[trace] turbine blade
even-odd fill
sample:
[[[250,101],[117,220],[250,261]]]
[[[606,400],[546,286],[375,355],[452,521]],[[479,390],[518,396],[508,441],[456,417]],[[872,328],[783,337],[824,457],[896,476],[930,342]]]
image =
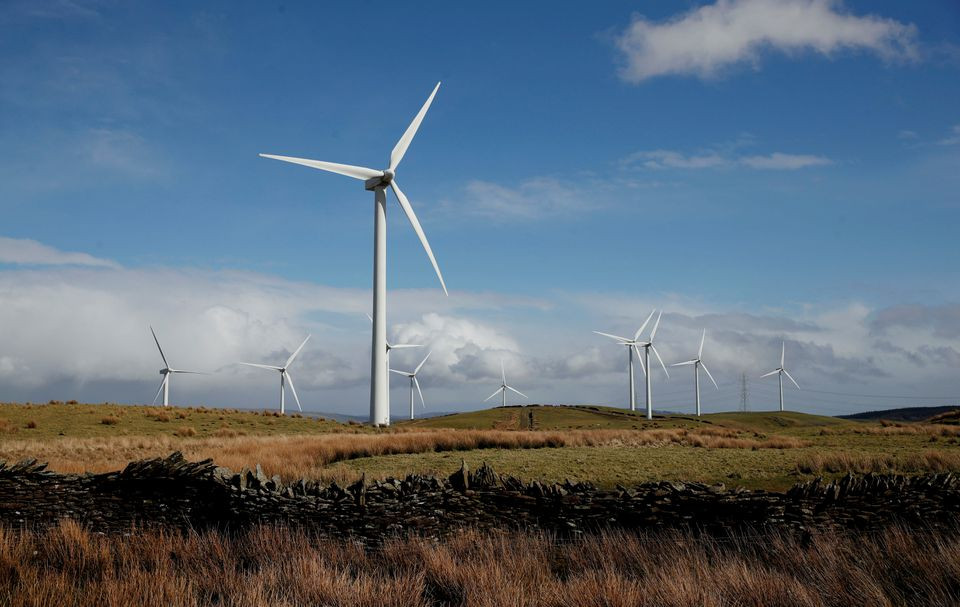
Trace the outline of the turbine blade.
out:
[[[645,377],[647,372],[643,361],[643,357],[642,357],[639,349],[636,345],[632,345],[634,350],[637,355],[637,360],[638,362]]]
[[[430,351],[421,362],[415,369],[413,373],[415,375],[418,373],[429,358],[432,353],[432,351]]]
[[[650,341],[652,342],[658,329],[662,315],[662,310],[661,310],[658,315],[656,322],[652,330],[650,337]]]
[[[361,180],[365,180],[383,176],[383,172],[369,168],[343,164],[292,157],[267,154],[259,154],[261,157],[273,159],[305,166],[339,174]]]
[[[425,408],[425,403],[421,388],[417,379],[414,375],[412,379],[415,386],[420,397],[422,408],[426,409]]]
[[[779,373],[780,369],[779,369],[772,371],[761,376],[759,377],[762,378],[763,378]]]
[[[630,339],[614,335],[597,331],[591,331],[594,333],[624,342],[630,343]]]
[[[652,349],[660,363],[664,371],[668,378],[669,378],[669,373],[663,361],[656,348],[652,345],[649,347]]]
[[[303,348],[309,339],[310,339],[311,335],[308,335],[305,339],[293,354],[289,357],[284,366],[284,368],[288,367],[293,361]]]
[[[634,341],[638,340],[643,331],[646,327],[656,311],[656,309],[653,309],[650,314],[635,334]]]
[[[420,344],[394,344],[389,347],[392,349],[400,349],[409,348],[422,347],[422,345]]]
[[[400,189],[395,179],[390,184],[404,212],[409,220],[421,243],[437,275],[445,294],[449,295],[440,270],[429,243],[417,217],[405,194]]]
[[[691,361],[687,361],[675,363],[670,366],[684,366],[694,364],[698,361],[694,360],[689,360]]]
[[[500,360],[501,364],[502,380],[502,384],[506,385],[505,384],[505,373],[503,360],[502,359]]]
[[[390,163],[390,171],[395,170],[400,163],[419,128],[440,86],[440,82],[438,82],[430,95],[391,152]]]
[[[799,385],[789,373],[786,369],[783,369],[784,374],[791,380],[798,389],[800,389]]]
[[[169,368],[169,364],[166,359],[152,326],[149,327],[154,338],[162,359],[166,368]]]
[[[523,397],[524,398],[528,398],[528,397],[519,391],[509,386],[505,386],[506,389],[510,390]]]
[[[389,371],[398,374],[402,375],[406,377],[412,377],[411,373],[393,369],[389,369]]]
[[[212,375],[208,372],[201,372],[188,370],[172,369],[168,369],[169,373],[192,374],[207,375]]]
[[[705,340],[705,335],[706,331],[704,328],[701,341],[698,353],[697,359],[701,359]]]
[[[782,346],[781,361],[780,367],[783,368],[785,365],[785,342],[782,342]]]
[[[302,408],[296,391],[294,385],[291,375],[287,372],[283,373],[286,377],[287,382],[295,399],[295,401],[298,407],[298,410],[302,412]]]
[[[373,322],[373,318],[372,317],[369,313],[365,313],[367,317],[371,323]]]
[[[717,390],[719,390],[719,387],[712,375],[703,363],[701,361],[700,365],[714,384]]]
[[[167,376],[165,375],[152,402],[152,404],[155,404],[161,393],[167,380]]]
[[[237,363],[239,364],[252,367],[262,368],[265,369],[278,371],[282,371],[282,367],[273,366],[261,364],[242,362]]]
[[[487,402],[488,401],[500,393],[504,388],[502,385],[500,388],[499,388],[492,394],[483,401],[483,402]]]

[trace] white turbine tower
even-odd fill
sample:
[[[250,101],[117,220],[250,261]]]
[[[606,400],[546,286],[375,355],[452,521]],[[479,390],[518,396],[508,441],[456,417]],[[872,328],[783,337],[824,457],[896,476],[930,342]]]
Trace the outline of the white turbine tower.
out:
[[[506,384],[504,365],[502,359],[501,362],[502,382],[500,387],[483,402],[487,402],[498,394],[502,394],[502,402],[501,406],[505,406],[505,399],[506,391],[509,390],[514,392],[524,398],[528,398],[527,396],[514,388]]]
[[[389,186],[397,197],[398,202],[420,240],[445,292],[447,291],[441,272],[420,223],[407,198],[399,187],[395,179],[396,171],[432,102],[441,83],[437,83],[432,92],[391,152],[389,168],[382,170],[300,158],[263,154],[259,156],[302,165],[347,176],[364,181],[366,190],[373,191],[375,200],[373,318],[371,366],[370,423],[376,425],[389,425],[390,417],[388,389],[388,365],[386,359],[386,200],[385,189]]]
[[[669,378],[669,373],[662,359],[654,345],[654,338],[659,326],[662,315],[662,310],[659,314],[648,340],[644,342],[639,340],[636,345],[644,351],[643,359],[641,367],[644,371],[645,377],[646,401],[646,415],[647,419],[652,419],[652,391],[651,380],[652,370],[649,359],[649,351],[652,349],[660,363],[667,377]]]
[[[298,408],[302,413],[302,408],[293,383],[292,377],[289,373],[288,368],[303,348],[311,336],[309,334],[297,349],[289,357],[283,366],[275,366],[262,364],[241,362],[240,364],[248,366],[277,371],[280,373],[280,411],[281,415],[285,414],[285,386],[288,382]]]
[[[670,366],[677,366],[694,365],[696,405],[696,414],[699,418],[701,414],[699,368],[702,367],[717,389],[719,389],[717,384],[712,375],[701,360],[704,346],[705,336],[705,328],[704,330],[696,359],[677,363]]]
[[[650,313],[650,314],[638,330],[637,330],[633,339],[618,336],[593,330],[594,333],[614,339],[621,345],[626,346],[628,350],[629,402],[631,412],[636,410],[635,385],[634,354],[635,351],[639,360],[640,358],[643,366],[642,358],[638,349],[639,338],[654,314],[655,310]]]
[[[184,374],[200,374],[207,375],[207,373],[195,371],[176,369],[170,367],[160,345],[154,330],[151,325],[150,329],[165,366],[158,372],[164,377],[152,402],[155,404],[162,391],[163,395],[163,406],[169,406],[169,396],[170,380],[172,375],[177,373]]]
[[[420,398],[422,406],[425,409],[425,404],[423,396],[417,377],[417,375],[432,353],[431,350],[426,356],[412,372],[407,372],[391,369],[389,371],[408,377],[410,381],[410,392],[409,411],[410,419],[414,420],[414,388],[415,386]]]
[[[768,373],[764,374],[761,378],[767,377],[776,374],[778,375],[779,391],[779,411],[784,412],[783,383],[783,375],[786,375],[799,391],[800,388],[798,384],[785,368],[785,342],[782,342],[782,348],[780,366],[776,369]]]

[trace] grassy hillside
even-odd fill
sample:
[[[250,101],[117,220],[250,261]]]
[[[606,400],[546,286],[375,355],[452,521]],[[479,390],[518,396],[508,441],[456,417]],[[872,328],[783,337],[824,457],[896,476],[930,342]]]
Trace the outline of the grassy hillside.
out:
[[[0,440],[13,439],[52,439],[62,437],[75,438],[173,435],[185,437],[292,434],[333,432],[344,429],[344,425],[337,422],[290,415],[280,416],[268,411],[244,411],[229,409],[130,406],[111,404],[0,404]]]
[[[905,407],[865,412],[848,415],[838,416],[844,419],[866,421],[877,421],[881,420],[894,421],[924,421],[939,415],[960,412],[960,408],[956,406],[936,406],[932,407]]]

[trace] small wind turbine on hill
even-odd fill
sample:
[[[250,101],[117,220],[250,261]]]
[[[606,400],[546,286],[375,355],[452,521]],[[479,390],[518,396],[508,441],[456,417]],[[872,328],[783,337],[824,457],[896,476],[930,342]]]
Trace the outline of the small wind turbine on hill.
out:
[[[303,348],[311,336],[309,334],[301,344],[289,357],[283,366],[275,366],[262,364],[241,362],[240,364],[248,366],[277,371],[280,373],[280,411],[281,415],[285,414],[285,384],[288,383],[298,408],[302,413],[302,408],[293,383],[292,377],[289,373],[288,368]]]
[[[416,214],[395,179],[397,169],[435,97],[441,83],[437,83],[432,92],[391,152],[388,169],[378,170],[362,167],[293,157],[264,154],[259,156],[297,164],[343,175],[364,181],[365,190],[374,192],[375,205],[374,254],[373,323],[371,361],[370,423],[376,425],[389,425],[390,421],[386,335],[386,189],[390,187],[417,235],[439,279],[445,294],[447,290],[438,265]]]
[[[639,338],[654,314],[655,310],[650,313],[650,314],[638,330],[637,330],[633,339],[618,336],[593,330],[594,333],[617,340],[619,344],[627,347],[628,355],[629,398],[630,411],[636,411],[635,386],[634,355],[635,351],[638,358],[641,358],[641,366],[643,366],[642,358],[638,349]]]
[[[779,411],[784,412],[783,383],[783,376],[786,375],[799,391],[800,388],[798,384],[785,368],[785,342],[782,342],[782,348],[780,366],[774,370],[761,376],[763,378],[776,374],[778,375],[779,391]]]
[[[505,406],[505,399],[506,391],[509,390],[516,393],[524,398],[528,398],[527,396],[514,388],[506,384],[504,365],[502,359],[501,362],[502,382],[500,387],[492,394],[483,401],[486,402],[493,398],[498,394],[502,394],[502,402],[501,406]]]
[[[409,410],[410,420],[414,419],[414,387],[415,387],[420,397],[422,407],[425,408],[425,404],[422,392],[418,381],[417,376],[421,369],[432,353],[431,350],[426,356],[412,372],[407,372],[391,369],[390,370],[391,372],[408,377],[410,381],[410,393]]]
[[[163,393],[163,406],[169,406],[169,392],[171,376],[176,373],[185,374],[200,374],[207,375],[207,373],[187,370],[175,369],[170,367],[160,345],[156,335],[151,325],[150,329],[165,366],[158,372],[164,377],[153,401],[154,405],[161,392]]]
[[[404,349],[421,347],[421,344],[392,344],[387,340],[385,340],[386,356],[386,365],[389,370],[390,352],[395,349]],[[389,410],[390,397],[389,390],[389,381],[388,384],[388,389],[386,397],[387,401],[387,406]],[[373,318],[370,314],[366,314],[369,320],[373,323]]]
[[[688,361],[676,363],[670,366],[677,366],[694,365],[696,405],[696,415],[701,416],[700,390],[699,375],[699,369],[702,367],[717,389],[719,389],[717,384],[707,368],[703,363],[701,359],[703,351],[705,339],[705,330],[704,328],[701,341],[696,358]]]
[[[660,363],[668,379],[669,373],[662,359],[654,345],[654,339],[659,326],[662,315],[662,310],[658,316],[648,340],[644,342],[637,342],[637,346],[644,349],[643,361],[640,367],[644,370],[645,376],[646,400],[646,415],[647,419],[652,419],[652,387],[651,380],[652,370],[649,359],[649,351],[652,349]]]

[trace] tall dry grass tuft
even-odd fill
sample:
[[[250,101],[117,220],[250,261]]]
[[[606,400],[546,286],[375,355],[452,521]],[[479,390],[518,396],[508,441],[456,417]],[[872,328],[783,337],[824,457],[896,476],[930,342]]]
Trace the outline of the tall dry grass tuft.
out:
[[[798,472],[809,474],[836,473],[909,473],[954,472],[960,471],[960,453],[953,451],[932,450],[923,453],[902,455],[849,453],[845,452],[831,453],[813,453],[802,456],[795,465]]]
[[[178,606],[215,605],[262,607],[269,605],[404,606],[473,606],[532,605],[581,607],[655,605],[719,607],[723,605],[766,606],[956,604],[960,598],[960,540],[951,535],[934,535],[893,528],[881,534],[854,536],[832,534],[815,537],[808,545],[778,534],[746,535],[720,540],[674,532],[645,535],[608,533],[565,544],[547,536],[516,533],[491,536],[468,531],[447,540],[395,539],[374,550],[350,541],[312,538],[300,532],[270,527],[255,527],[233,537],[210,531],[183,535],[152,531],[110,536],[94,535],[69,522],[38,534],[0,529],[0,604],[15,607],[53,604]]]

